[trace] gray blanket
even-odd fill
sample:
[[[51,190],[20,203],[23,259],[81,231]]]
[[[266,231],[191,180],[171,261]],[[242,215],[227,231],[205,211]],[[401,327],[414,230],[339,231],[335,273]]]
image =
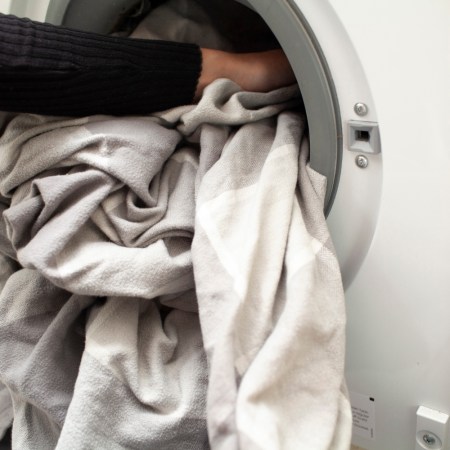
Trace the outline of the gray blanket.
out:
[[[322,212],[325,180],[307,166],[308,148],[304,117],[294,110],[299,98],[296,86],[264,94],[245,93],[229,80],[219,80],[207,88],[200,104],[177,108],[147,117],[96,116],[78,119],[3,114],[1,118],[0,161],[0,249],[2,257],[0,308],[0,379],[10,392],[14,407],[13,445],[18,449],[205,449],[347,449],[350,441],[351,417],[343,380],[345,311],[339,269]]]

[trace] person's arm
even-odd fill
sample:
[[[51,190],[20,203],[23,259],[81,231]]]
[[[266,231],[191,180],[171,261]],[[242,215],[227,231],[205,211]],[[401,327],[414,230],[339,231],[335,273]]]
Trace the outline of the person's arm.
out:
[[[94,114],[144,114],[193,102],[201,70],[202,58],[200,49],[197,45],[169,42],[132,39],[82,32],[0,14],[0,110],[7,111],[57,115],[78,116]]]

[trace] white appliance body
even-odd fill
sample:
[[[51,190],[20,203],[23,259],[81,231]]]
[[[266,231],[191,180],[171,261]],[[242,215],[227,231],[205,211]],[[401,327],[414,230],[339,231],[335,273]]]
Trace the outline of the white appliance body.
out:
[[[346,123],[352,120],[370,120],[380,124],[381,155],[365,155],[370,163],[365,170],[355,165],[355,153],[348,150],[350,136],[344,134],[343,160],[338,192],[328,220],[339,257],[346,290],[348,322],[346,378],[351,392],[375,399],[368,423],[374,428],[372,436],[361,429],[354,429],[353,443],[370,450],[408,450],[416,448],[437,448],[416,437],[416,411],[420,405],[450,414],[450,237],[450,112],[450,3],[446,0],[399,0],[392,2],[381,0],[367,2],[345,0],[297,1],[314,31],[329,64],[338,95],[344,132],[348,131]],[[359,102],[367,103],[369,114],[362,118],[355,114],[352,106]],[[351,45],[360,64],[354,66],[344,55]],[[371,96],[357,89],[364,83]],[[361,80],[355,85],[350,72]],[[443,450],[450,449],[448,441]]]
[[[346,293],[348,327],[346,377],[356,411],[364,410],[364,399],[372,399],[361,427],[354,429],[353,443],[367,450],[410,450],[414,448],[435,448],[450,450],[450,445],[429,447],[425,441],[416,438],[416,410],[422,405],[450,415],[450,220],[450,2],[446,0],[380,0],[363,2],[359,0],[241,0],[260,14],[272,28],[293,64],[304,97],[310,127],[312,156],[329,151],[316,143],[336,129],[337,160],[329,203],[331,207],[328,221],[340,262]],[[0,10],[40,20],[48,18],[48,7],[57,0],[0,0]],[[376,124],[379,130],[381,152],[354,151],[349,148],[354,140],[368,141],[368,134],[348,128],[351,122]],[[306,70],[316,56],[308,54],[318,53],[327,77],[305,78]],[[315,99],[330,88],[328,113],[334,115],[334,125],[315,103]],[[363,115],[353,107],[362,103]],[[306,32],[297,32],[299,27],[306,27]],[[58,0],[65,6],[69,0]]]

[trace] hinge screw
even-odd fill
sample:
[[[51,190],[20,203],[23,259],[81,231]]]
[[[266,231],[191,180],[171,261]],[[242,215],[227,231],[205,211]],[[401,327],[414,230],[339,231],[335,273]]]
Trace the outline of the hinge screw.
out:
[[[360,168],[364,169],[368,167],[369,163],[368,158],[362,155],[358,155],[355,159],[356,165]]]
[[[361,116],[365,116],[368,112],[368,107],[365,103],[359,102],[354,105],[354,110],[357,115]]]

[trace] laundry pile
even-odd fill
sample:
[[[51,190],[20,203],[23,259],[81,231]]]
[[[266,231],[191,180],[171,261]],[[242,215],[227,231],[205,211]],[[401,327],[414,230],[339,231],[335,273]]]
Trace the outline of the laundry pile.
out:
[[[79,119],[1,114],[0,161],[0,383],[0,422],[10,414],[6,393],[10,392],[14,407],[13,439],[16,449],[207,449],[346,449],[350,446],[351,416],[343,379],[345,313],[340,274],[323,214],[325,179],[309,167],[305,117],[298,110],[299,94],[296,85],[265,94],[243,92],[230,80],[219,80],[207,87],[199,104],[180,107],[146,117],[93,116]]]

